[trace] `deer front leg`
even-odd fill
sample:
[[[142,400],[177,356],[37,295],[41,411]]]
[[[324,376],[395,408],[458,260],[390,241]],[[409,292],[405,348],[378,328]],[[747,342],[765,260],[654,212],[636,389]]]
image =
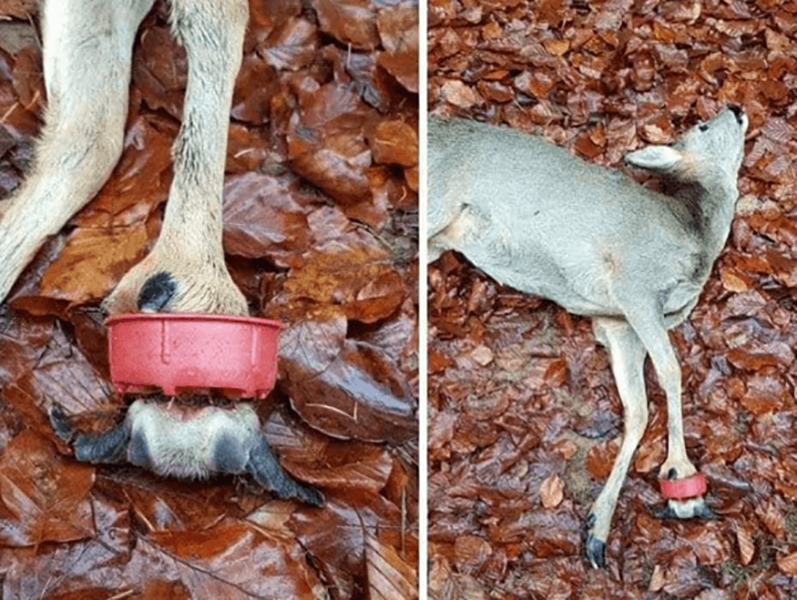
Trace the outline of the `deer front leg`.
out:
[[[172,15],[175,35],[186,48],[188,59],[187,85],[182,126],[173,150],[175,171],[160,237],[149,256],[126,275],[103,305],[108,314],[127,312],[170,312],[244,315],[248,313],[246,301],[233,282],[225,266],[222,242],[222,191],[230,108],[235,78],[241,62],[243,40],[248,14],[247,0],[174,0]]]
[[[666,460],[660,468],[659,478],[673,480],[685,479],[695,474],[698,470],[689,459],[686,451],[683,432],[681,372],[677,357],[669,339],[662,315],[656,308],[656,301],[642,302],[629,299],[625,313],[628,320],[641,340],[652,360],[658,380],[666,395],[668,416],[668,452]],[[714,515],[706,505],[703,496],[686,500],[668,500],[669,508],[662,516],[672,516],[684,519],[699,517],[712,518]]]
[[[48,102],[33,167],[20,189],[0,204],[0,303],[4,300],[16,279],[48,236],[55,235],[71,217],[93,197],[107,179],[121,154],[127,109],[132,47],[138,25],[151,7],[153,0],[110,2],[103,0],[49,0],[42,5],[43,63]]]
[[[624,424],[625,432],[620,450],[608,480],[593,506],[585,524],[585,551],[592,566],[596,568],[605,566],[604,551],[618,497],[634,453],[642,437],[647,424],[648,412],[643,370],[646,353],[644,346],[629,324],[622,320],[594,318],[593,328],[598,339],[609,351],[612,369],[624,410]]]

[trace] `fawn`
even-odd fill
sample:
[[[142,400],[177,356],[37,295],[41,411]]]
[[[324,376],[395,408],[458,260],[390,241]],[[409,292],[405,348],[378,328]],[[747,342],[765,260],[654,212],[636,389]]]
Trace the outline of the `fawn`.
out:
[[[592,317],[597,340],[607,347],[624,412],[625,436],[611,473],[586,520],[586,555],[594,567],[604,565],[604,549],[620,488],[647,423],[648,412],[643,373],[644,359],[649,354],[668,403],[668,455],[660,470],[660,478],[677,482],[697,474],[685,450],[681,405],[681,369],[666,332],[688,317],[728,236],[738,194],[737,182],[748,121],[742,110],[732,105],[705,123],[696,125],[671,146],[652,146],[627,154],[625,163],[663,176],[665,194],[647,189],[626,176],[587,163],[540,139],[513,130],[466,121],[429,121],[429,260],[448,249],[458,251],[498,282],[553,300],[572,313]],[[669,500],[669,514],[681,518],[711,515],[699,491],[694,497]]]

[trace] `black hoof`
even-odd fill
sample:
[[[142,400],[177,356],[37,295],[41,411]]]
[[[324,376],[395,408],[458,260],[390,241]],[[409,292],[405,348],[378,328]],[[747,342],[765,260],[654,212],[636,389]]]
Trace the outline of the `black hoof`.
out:
[[[60,406],[53,404],[50,409],[48,414],[50,424],[57,436],[65,442],[70,442],[72,439],[74,434],[74,430],[68,421]]]
[[[707,505],[708,504],[703,503],[699,508],[695,510],[694,518],[699,518],[707,520],[719,520],[722,518],[718,514],[711,510]]]
[[[584,523],[582,531],[584,539],[585,549],[586,556],[593,568],[605,568],[605,542],[600,540],[591,533],[596,520],[595,514],[589,514]]]
[[[651,508],[651,512],[654,517],[665,520],[674,519],[686,520],[696,518],[710,520],[719,520],[721,517],[711,510],[707,505],[703,496],[682,501],[674,500],[668,501],[665,505]]]
[[[322,506],[324,502],[323,495],[314,487],[301,485],[286,473],[276,460],[265,437],[261,436],[258,444],[252,449],[246,469],[258,483],[281,499],[296,499],[315,506]]]
[[[322,493],[314,487],[302,485],[285,475],[283,479],[275,484],[267,484],[263,486],[277,497],[284,500],[297,500],[301,502],[315,506],[323,506],[325,503],[325,499]]]
[[[176,283],[169,273],[161,272],[149,278],[141,288],[138,299],[138,309],[145,312],[161,312],[170,301],[174,295],[176,290]]]
[[[605,543],[595,537],[591,534],[588,533],[585,546],[586,555],[593,568],[605,568]]]
[[[655,518],[663,520],[667,520],[677,518],[677,516],[668,504],[664,504],[663,506],[657,506],[650,509],[651,513]]]
[[[311,487],[299,486],[296,496],[298,499],[308,504],[316,506],[323,506],[325,503],[325,499],[322,493],[315,488]]]

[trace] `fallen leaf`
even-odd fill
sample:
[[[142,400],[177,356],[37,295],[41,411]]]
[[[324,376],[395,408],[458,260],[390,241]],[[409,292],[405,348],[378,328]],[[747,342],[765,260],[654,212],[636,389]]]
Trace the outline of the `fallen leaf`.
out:
[[[331,436],[377,442],[387,440],[397,442],[405,440],[412,435],[417,422],[409,391],[404,386],[398,372],[376,349],[345,339],[345,321],[339,318],[326,322],[307,322],[296,324],[282,332],[280,352],[280,385],[291,399],[292,405],[307,423]]]
[[[563,482],[558,475],[552,475],[544,480],[541,486],[540,491],[541,501],[544,508],[549,509],[556,508],[562,502],[564,486]]]
[[[778,566],[781,572],[789,576],[797,575],[797,552],[784,556],[778,556],[777,561]]]
[[[736,531],[741,563],[743,565],[749,565],[754,555],[756,547],[754,542],[753,533],[750,528],[744,525],[740,525]]]
[[[94,467],[78,464],[59,455],[52,444],[29,429],[16,436],[5,447],[0,458],[0,498],[6,513],[0,520],[4,522],[0,530],[0,535],[5,545],[14,547],[25,546],[37,546],[45,542],[69,542],[93,537],[95,533],[91,504],[88,496],[94,481]]]
[[[417,577],[414,570],[396,551],[393,547],[382,543],[375,536],[366,536],[366,558],[368,582],[368,592],[371,597],[383,598],[387,600],[412,600],[419,598]]]
[[[656,564],[653,569],[648,590],[652,592],[657,592],[661,591],[664,586],[666,582],[666,577],[664,571],[660,564]]]

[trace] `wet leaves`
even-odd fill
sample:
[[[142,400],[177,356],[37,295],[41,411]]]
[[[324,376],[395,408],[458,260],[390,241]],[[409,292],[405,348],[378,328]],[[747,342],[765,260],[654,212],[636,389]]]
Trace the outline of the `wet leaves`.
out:
[[[167,5],[159,2],[143,23],[134,54],[129,113],[122,158],[97,196],[45,245],[0,309],[0,562],[3,566],[3,596],[15,597],[288,598],[417,598],[418,477],[417,472],[417,152],[417,6],[412,2],[303,2],[289,1],[250,2],[250,20],[233,101],[226,167],[223,242],[231,273],[247,297],[253,315],[284,321],[279,382],[269,401],[258,405],[264,433],[289,474],[323,489],[328,505],[319,509],[276,500],[245,478],[192,482],[159,478],[130,466],[87,467],[72,460],[68,446],[55,438],[44,411],[51,402],[59,404],[82,432],[103,431],[118,423],[127,400],[113,393],[108,381],[105,329],[99,303],[157,239],[172,177],[171,146],[179,130],[186,82],[186,54],[171,36]],[[33,156],[32,144],[44,105],[40,50],[35,45],[10,53],[0,43],[0,199],[19,186]],[[27,20],[27,3],[10,3],[0,13]],[[32,27],[27,22],[3,21],[3,26]],[[47,543],[47,552],[26,550]]]
[[[286,267],[292,264],[300,264],[300,256],[308,250],[312,239],[308,227],[307,216],[300,203],[303,199],[298,189],[298,182],[292,182],[269,175],[252,172],[228,178],[225,187],[225,200],[223,214],[225,229],[225,250],[230,254],[255,259],[263,258],[280,267]]]
[[[52,443],[31,431],[24,431],[7,444],[0,460],[0,510],[3,514],[1,518],[0,539],[3,545],[13,547],[36,546],[45,542],[68,542],[95,536],[91,505],[88,496],[94,481],[94,470],[91,466],[78,464],[59,455]]]
[[[213,597],[266,597],[274,593],[288,597],[310,597],[318,593],[316,589],[320,584],[316,574],[307,565],[283,519],[274,519],[272,515],[263,516],[258,513],[246,521],[226,520],[211,528],[188,536],[177,532],[152,532],[147,541],[151,552],[160,556],[169,570],[179,570],[183,572],[180,578],[193,595]],[[270,512],[275,507],[268,507],[264,512]]]
[[[415,429],[415,419],[410,393],[399,371],[377,347],[345,339],[345,319],[339,318],[325,322],[305,321],[284,332],[282,339],[281,362],[285,390],[291,397],[293,406],[309,424],[333,437],[354,438],[369,441],[389,441],[398,443],[412,437]]]
[[[97,302],[110,292],[129,269],[144,257],[157,231],[150,223],[150,218],[167,197],[171,174],[170,146],[177,132],[175,124],[159,118],[141,117],[134,122],[126,134],[124,151],[111,179],[92,202],[72,219],[73,231],[66,237],[64,246],[57,258],[46,267],[35,295],[40,297],[65,300],[77,304]],[[12,299],[17,302],[29,294],[16,294]]]
[[[419,598],[417,576],[414,570],[409,567],[392,546],[381,542],[374,535],[367,538],[366,556],[368,579],[368,593],[370,597],[381,598],[392,600],[413,600]]]
[[[0,15],[19,19],[27,19],[33,14],[37,6],[36,0],[9,0],[4,2],[2,8],[0,8]]]
[[[658,521],[648,510],[662,502],[655,477],[666,454],[666,405],[652,369],[645,369],[651,416],[624,484],[607,545],[608,570],[592,573],[586,566],[578,530],[610,472],[622,438],[622,410],[605,353],[595,342],[589,320],[568,315],[556,306],[496,284],[451,253],[430,266],[430,593],[431,597],[682,598],[791,598],[795,593],[791,572],[796,539],[792,458],[797,442],[794,431],[795,264],[797,245],[794,223],[797,74],[797,4],[776,2],[560,1],[459,2],[436,0],[429,3],[429,110],[443,117],[463,116],[536,133],[592,162],[619,168],[624,153],[650,143],[669,143],[680,132],[732,102],[744,108],[751,122],[739,184],[740,200],[729,240],[690,320],[670,334],[683,368],[685,435],[688,454],[709,478],[709,506],[722,517],[719,521]],[[466,550],[477,546],[480,565]]]

